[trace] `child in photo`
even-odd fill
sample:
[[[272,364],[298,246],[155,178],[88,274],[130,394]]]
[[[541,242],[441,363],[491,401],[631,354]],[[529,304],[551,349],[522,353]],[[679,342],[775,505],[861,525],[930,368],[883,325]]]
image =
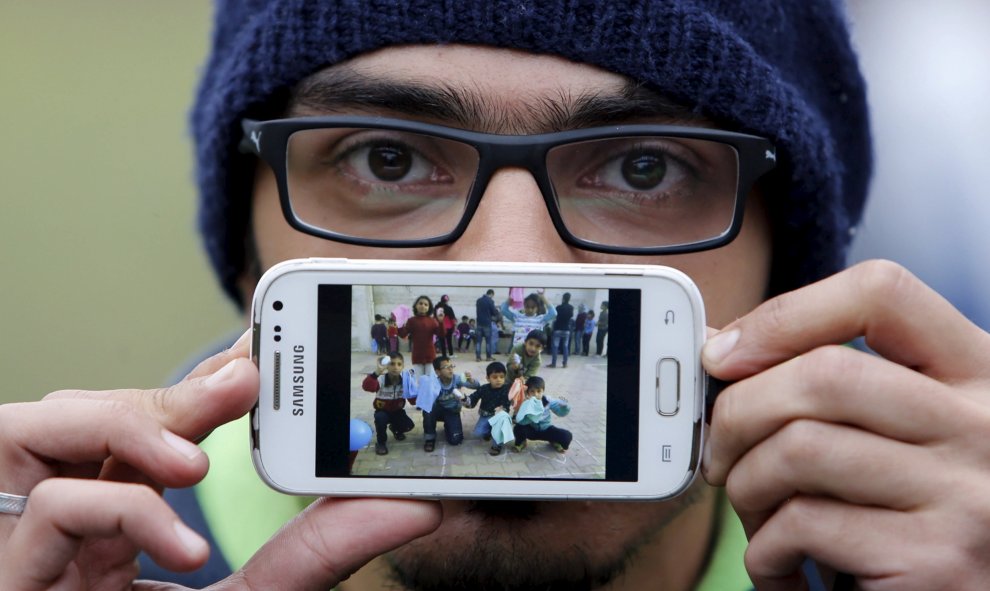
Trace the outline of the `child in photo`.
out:
[[[587,319],[587,311],[583,303],[579,304],[577,312],[574,319],[574,327],[571,340],[572,346],[572,355],[576,355],[582,353],[582,343],[584,331],[584,326]]]
[[[404,409],[405,403],[405,388],[409,381],[408,377],[410,370],[403,371],[404,358],[397,350],[389,353],[389,361],[387,366],[376,363],[376,370],[367,376],[362,383],[363,390],[376,394],[373,402],[376,437],[375,451],[378,456],[388,454],[387,441],[387,429],[391,429],[396,440],[401,441],[406,438],[405,433],[411,430],[415,425]]]
[[[379,314],[375,314],[375,322],[371,328],[371,337],[374,343],[374,352],[379,355],[383,355],[389,353],[392,349],[389,348],[387,333],[387,327],[385,323],[385,317]]]
[[[510,350],[507,366],[507,379],[510,384],[514,380],[521,377],[525,379],[536,375],[541,365],[541,353],[546,345],[546,335],[542,328],[535,328],[528,333],[523,341]]]
[[[499,319],[492,321],[491,328],[492,340],[494,344],[492,355],[496,355],[500,354],[498,344],[502,334],[501,332],[503,325],[501,318],[501,314],[496,310]]]
[[[415,300],[413,307],[413,314],[398,331],[398,336],[403,338],[410,337],[412,364],[418,375],[435,375],[433,361],[436,357],[436,350],[433,343],[434,337],[441,339],[443,335],[441,326],[434,315],[434,308],[432,302],[428,296],[422,295]]]
[[[486,372],[488,383],[477,389],[465,402],[466,408],[473,408],[480,403],[478,420],[472,434],[485,440],[493,439],[489,454],[498,455],[502,450],[506,439],[500,430],[493,431],[493,423],[491,419],[498,414],[505,414],[501,421],[508,420],[507,426],[511,431],[511,419],[508,414],[510,403],[508,398],[509,386],[506,367],[503,363],[496,361],[489,364],[486,368]]]
[[[387,326],[388,350],[390,352],[399,350],[399,343],[398,328],[394,316],[389,318]]]
[[[567,400],[563,398],[553,398],[544,396],[545,382],[542,378],[535,376],[526,380],[527,396],[515,416],[516,425],[514,429],[515,442],[513,447],[516,452],[520,452],[527,447],[527,440],[537,440],[549,442],[558,453],[565,453],[569,447],[573,437],[572,432],[557,427],[551,424],[551,413],[561,417],[566,416],[570,410]]]
[[[457,320],[455,313],[449,303],[450,299],[448,294],[444,294],[435,307],[436,313],[436,317],[441,326],[443,336],[439,338],[440,354],[455,358],[453,346],[453,334],[456,328]]]
[[[457,316],[450,304],[450,296],[444,293],[437,304],[437,319],[440,323],[443,330],[443,344],[441,347],[441,353],[450,357],[458,357],[454,353],[454,331],[457,327]],[[441,321],[440,311],[443,311],[443,316]]]
[[[472,332],[472,327],[468,320],[468,316],[464,315],[461,319],[461,322],[457,325],[458,339],[457,348],[458,352],[462,352],[470,348],[473,335]]]
[[[446,319],[444,310],[438,307],[435,311],[435,318],[440,328],[440,332],[434,342],[434,345],[437,355],[443,355],[448,356],[452,353],[446,349],[446,343],[448,336],[450,336],[446,327]]]
[[[473,379],[469,371],[462,375],[454,373],[454,365],[448,356],[440,356],[434,359],[433,364],[436,374],[436,379],[439,384],[439,393],[428,411],[421,402],[420,407],[423,411],[424,443],[424,451],[432,452],[435,446],[437,422],[443,422],[445,437],[449,445],[459,445],[463,440],[463,428],[460,414],[466,395],[462,392],[461,388],[477,389],[482,385]]]
[[[588,311],[585,318],[582,339],[582,356],[589,356],[589,347],[592,334],[595,328],[595,315],[593,311]]]
[[[543,330],[545,325],[552,322],[556,317],[556,309],[550,304],[542,293],[531,293],[525,297],[522,310],[511,310],[510,305],[510,300],[505,300],[500,309],[502,316],[513,323],[513,336],[512,347],[522,344],[530,333],[536,329]]]

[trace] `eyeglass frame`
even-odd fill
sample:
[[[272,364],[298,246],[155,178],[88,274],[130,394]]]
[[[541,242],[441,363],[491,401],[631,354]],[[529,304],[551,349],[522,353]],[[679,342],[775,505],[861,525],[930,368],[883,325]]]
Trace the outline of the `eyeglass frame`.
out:
[[[238,148],[241,152],[258,156],[270,166],[275,176],[283,215],[291,227],[306,234],[347,244],[373,247],[408,248],[444,245],[455,242],[466,230],[476,211],[492,177],[497,171],[509,167],[525,168],[534,178],[541,193],[555,229],[566,243],[587,250],[611,254],[640,255],[682,254],[718,248],[733,241],[741,229],[746,197],[757,180],[775,167],[777,150],[768,139],[753,135],[708,128],[654,124],[632,124],[595,127],[528,135],[507,135],[486,133],[409,120],[383,117],[341,115],[305,117],[268,120],[242,119],[243,136]],[[397,240],[348,236],[309,224],[297,217],[292,207],[288,186],[288,141],[294,133],[305,129],[358,128],[392,130],[431,136],[459,142],[472,147],[479,155],[477,171],[460,220],[455,228],[445,235],[430,238]],[[562,218],[546,163],[549,150],[560,146],[588,141],[643,136],[657,136],[718,142],[733,147],[737,156],[736,195],[731,225],[716,237],[693,242],[662,246],[640,247],[614,246],[581,239],[568,230]]]

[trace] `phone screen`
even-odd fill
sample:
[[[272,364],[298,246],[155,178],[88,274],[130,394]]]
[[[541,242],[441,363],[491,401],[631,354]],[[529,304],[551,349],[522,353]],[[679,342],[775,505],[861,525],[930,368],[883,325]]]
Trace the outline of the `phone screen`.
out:
[[[571,321],[567,323],[567,335],[554,334],[554,316],[546,306],[525,299],[539,290],[498,288],[492,300],[496,309],[509,309],[496,326],[477,327],[476,305],[488,288],[456,286],[328,285],[318,286],[315,477],[372,477],[637,481],[639,431],[641,292],[636,289],[553,288],[544,291],[545,298],[563,317],[568,310],[560,306],[564,292],[570,293]],[[607,302],[607,335],[604,356],[596,355],[603,302]],[[446,295],[452,321],[436,314],[436,304]],[[430,360],[441,356],[448,341],[454,349],[438,370]],[[544,331],[545,345],[538,347],[538,339],[526,339],[532,329]],[[555,368],[549,366],[554,345],[558,350]],[[375,449],[378,442],[385,443],[387,454]],[[489,333],[498,352],[489,351]],[[434,441],[432,451],[425,450],[429,439]],[[475,358],[479,339],[481,362]],[[569,353],[564,367],[563,347]]]

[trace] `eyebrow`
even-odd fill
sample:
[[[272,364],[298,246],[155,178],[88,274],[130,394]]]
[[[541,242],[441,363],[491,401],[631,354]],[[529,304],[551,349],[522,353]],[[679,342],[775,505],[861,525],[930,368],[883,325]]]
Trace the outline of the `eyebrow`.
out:
[[[401,80],[359,72],[343,65],[322,71],[304,80],[293,90],[289,103],[289,116],[363,112],[379,114],[385,113],[446,124],[456,127],[492,133],[541,133],[649,120],[672,124],[700,125],[707,122],[703,116],[630,79],[620,89],[589,92],[574,96],[562,89],[556,94],[520,100],[512,104],[494,98],[482,89],[457,87],[443,81],[419,81]]]

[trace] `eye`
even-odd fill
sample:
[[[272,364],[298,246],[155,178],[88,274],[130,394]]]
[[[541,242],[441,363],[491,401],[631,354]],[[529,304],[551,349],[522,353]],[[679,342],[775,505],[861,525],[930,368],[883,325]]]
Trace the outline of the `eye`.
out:
[[[371,173],[381,180],[392,182],[400,180],[409,173],[413,163],[413,156],[405,147],[396,145],[381,145],[367,149],[367,166]]]
[[[665,191],[682,183],[690,174],[688,168],[660,149],[644,147],[632,149],[618,155],[606,162],[591,175],[585,177],[582,184],[608,190],[627,192],[652,192]]]
[[[401,183],[443,183],[450,182],[450,176],[434,164],[420,152],[410,146],[400,142],[379,140],[356,146],[349,150],[342,159],[353,175],[359,179],[369,182]]]
[[[633,152],[626,155],[621,162],[621,173],[624,181],[634,189],[645,190],[655,188],[663,181],[667,171],[666,156],[653,152]]]
[[[696,181],[701,164],[698,157],[686,146],[668,139],[669,138],[631,138],[576,144],[581,150],[561,151],[558,156],[561,167],[557,173],[559,179],[568,176],[567,168],[574,169],[573,186],[602,194],[611,193],[617,196],[644,198],[657,198],[670,197],[676,192],[682,191]],[[566,165],[564,157],[573,155],[579,156]]]

